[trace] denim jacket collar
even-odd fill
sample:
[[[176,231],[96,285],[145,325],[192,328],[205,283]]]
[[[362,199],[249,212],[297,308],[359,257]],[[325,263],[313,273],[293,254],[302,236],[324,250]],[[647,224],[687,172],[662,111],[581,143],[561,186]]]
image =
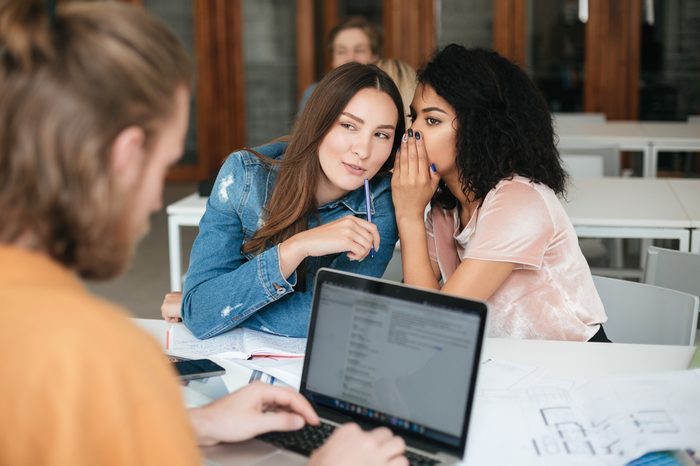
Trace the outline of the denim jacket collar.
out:
[[[331,209],[336,207],[340,204],[342,204],[355,214],[367,215],[367,210],[364,189],[357,189],[352,191],[345,196],[337,200],[329,202],[319,207],[319,210],[326,209]],[[375,215],[374,198],[374,192],[370,189],[370,208],[372,215]],[[372,183],[370,180],[370,186]]]

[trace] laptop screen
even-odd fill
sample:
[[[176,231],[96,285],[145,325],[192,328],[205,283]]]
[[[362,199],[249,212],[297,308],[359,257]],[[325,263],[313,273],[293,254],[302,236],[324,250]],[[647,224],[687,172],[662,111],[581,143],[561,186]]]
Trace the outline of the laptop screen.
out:
[[[326,272],[318,279],[302,386],[303,392],[314,403],[349,413],[352,417],[391,427],[395,431],[454,448],[463,448],[484,327],[485,311],[484,304],[379,281],[343,274]]]

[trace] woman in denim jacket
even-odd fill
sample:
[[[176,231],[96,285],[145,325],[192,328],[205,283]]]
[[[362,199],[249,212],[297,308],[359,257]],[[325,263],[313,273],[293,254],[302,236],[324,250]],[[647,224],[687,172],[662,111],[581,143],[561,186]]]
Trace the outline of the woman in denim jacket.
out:
[[[197,338],[209,338],[239,326],[287,336],[301,337],[306,335],[312,297],[314,275],[320,266],[380,277],[392,256],[397,235],[390,189],[389,171],[404,130],[403,106],[400,95],[391,78],[374,66],[352,63],[336,68],[321,81],[298,120],[288,143],[275,142],[253,149],[245,149],[232,153],[222,166],[215,183],[193,247],[183,292],[181,318]],[[372,223],[367,222],[364,179],[370,179]],[[180,315],[167,315],[164,309],[166,320],[176,320]]]

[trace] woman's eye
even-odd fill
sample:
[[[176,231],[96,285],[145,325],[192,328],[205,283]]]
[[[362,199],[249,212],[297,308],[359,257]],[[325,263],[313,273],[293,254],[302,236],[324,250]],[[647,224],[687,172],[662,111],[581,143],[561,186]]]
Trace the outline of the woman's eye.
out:
[[[349,130],[355,129],[354,125],[347,123],[342,122],[341,121],[340,126],[346,129],[351,129]]]
[[[440,122],[441,121],[434,118],[429,117],[424,121],[430,126],[434,126],[439,124]]]
[[[374,134],[381,139],[388,139],[391,137],[387,134],[382,132],[378,132]]]

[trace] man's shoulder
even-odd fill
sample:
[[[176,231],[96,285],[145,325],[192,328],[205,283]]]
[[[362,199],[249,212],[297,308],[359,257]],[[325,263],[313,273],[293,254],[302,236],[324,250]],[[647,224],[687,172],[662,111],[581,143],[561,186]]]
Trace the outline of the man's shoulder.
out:
[[[130,319],[130,313],[122,307],[93,294],[86,289],[75,288],[63,289],[55,287],[28,286],[23,292],[14,292],[5,296],[10,304],[4,311],[13,316],[7,320],[17,327],[16,331],[30,336],[35,341],[50,341],[52,346],[45,346],[52,351],[60,351],[73,349],[78,351],[94,344],[97,348],[105,347],[117,342],[124,342],[118,346],[127,351],[129,346],[149,344],[150,340]],[[4,332],[12,332],[6,327]]]

